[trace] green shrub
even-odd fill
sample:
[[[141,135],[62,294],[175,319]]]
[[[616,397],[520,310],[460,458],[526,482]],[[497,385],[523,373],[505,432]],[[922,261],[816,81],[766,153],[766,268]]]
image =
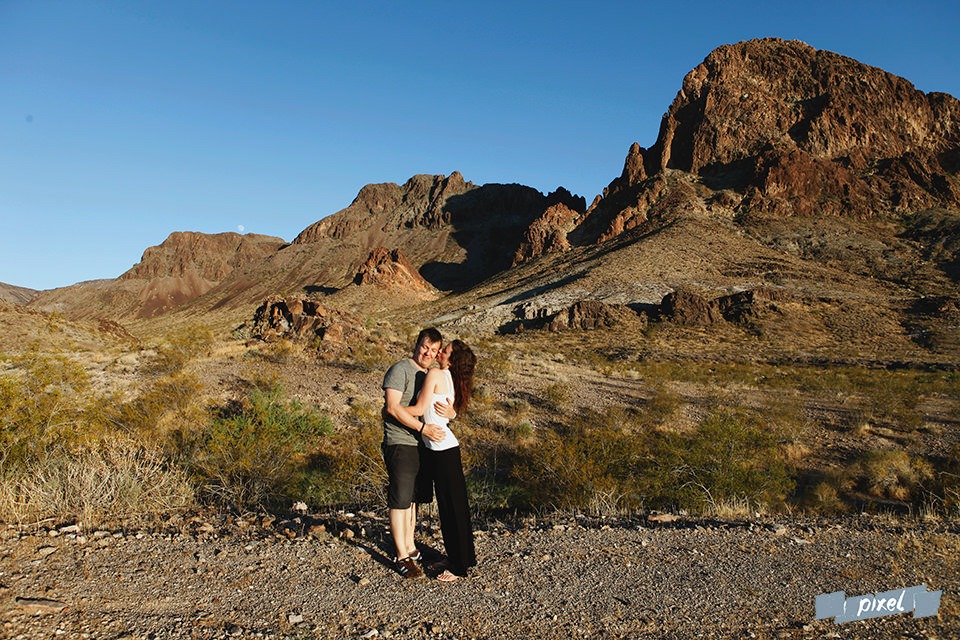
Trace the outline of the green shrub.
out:
[[[360,504],[382,505],[386,503],[385,488],[387,479],[380,446],[383,434],[379,406],[369,402],[356,401],[352,404],[343,427],[331,436],[323,439],[318,449],[311,457],[302,479],[300,491],[303,500],[315,505]]]
[[[720,408],[714,411],[690,434],[662,433],[654,440],[648,460],[637,471],[644,479],[644,487],[652,503],[709,511],[720,503],[736,500],[745,500],[757,505],[780,506],[795,486],[792,470],[786,461],[778,439],[757,414]]]
[[[255,389],[245,401],[234,403],[215,414],[209,424],[194,434],[180,433],[181,463],[191,470],[199,485],[202,497],[240,508],[274,506],[295,497],[295,493],[309,465],[308,456],[316,450],[322,437],[332,432],[332,421],[295,401],[284,401],[279,386],[266,390]]]
[[[644,499],[636,489],[635,478],[631,472],[645,455],[644,439],[624,429],[622,416],[613,409],[604,413],[585,411],[569,425],[564,425],[561,432],[544,429],[535,442],[519,445],[512,471],[512,479],[517,485],[515,498],[523,507],[539,509],[584,509],[604,512],[637,508]]]
[[[0,475],[12,468],[44,458],[52,453],[69,447],[79,435],[89,384],[86,372],[77,364],[63,357],[44,355],[32,351],[8,360],[9,368],[0,375]]]

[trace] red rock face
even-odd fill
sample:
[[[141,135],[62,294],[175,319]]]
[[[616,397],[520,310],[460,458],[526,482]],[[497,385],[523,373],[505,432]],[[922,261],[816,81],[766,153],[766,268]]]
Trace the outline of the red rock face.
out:
[[[520,245],[514,256],[513,265],[525,262],[537,256],[549,253],[562,252],[570,249],[570,243],[566,235],[574,229],[582,214],[575,211],[563,204],[559,203],[548,208],[540,217],[535,220],[526,231]]]
[[[396,286],[413,291],[430,291],[434,288],[421,276],[399,249],[390,251],[383,247],[378,247],[371,254],[367,260],[360,268],[354,280],[356,285],[392,286]]]

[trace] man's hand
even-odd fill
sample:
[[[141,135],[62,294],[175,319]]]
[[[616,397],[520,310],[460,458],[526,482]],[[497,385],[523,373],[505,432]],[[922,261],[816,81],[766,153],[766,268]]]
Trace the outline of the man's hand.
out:
[[[432,441],[437,442],[441,441],[444,437],[445,431],[441,426],[433,424],[425,424],[422,431],[422,434]]]
[[[449,420],[455,419],[457,415],[451,403],[444,402],[434,402],[434,409],[439,416],[446,418]]]

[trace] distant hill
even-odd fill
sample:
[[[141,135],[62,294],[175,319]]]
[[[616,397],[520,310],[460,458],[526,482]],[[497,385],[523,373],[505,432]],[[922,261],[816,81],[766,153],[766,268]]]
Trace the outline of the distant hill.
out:
[[[23,305],[26,304],[37,295],[39,291],[27,288],[1,283],[0,284],[0,302],[4,302]]]
[[[43,292],[32,301],[31,306],[46,311],[58,312],[72,319],[105,318],[110,319],[151,318],[171,311],[209,290],[235,270],[251,263],[258,263],[285,244],[281,238],[252,234],[242,235],[235,233],[207,234],[192,232],[174,232],[161,245],[148,248],[139,263],[116,279],[91,281]]]

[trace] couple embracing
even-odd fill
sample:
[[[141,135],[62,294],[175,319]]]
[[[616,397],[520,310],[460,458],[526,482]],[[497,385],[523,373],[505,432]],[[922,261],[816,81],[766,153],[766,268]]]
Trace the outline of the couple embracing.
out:
[[[387,372],[383,380],[384,400],[383,416],[384,436],[382,448],[388,475],[388,503],[391,532],[396,547],[397,569],[402,576],[412,578],[422,576],[421,555],[415,544],[416,504],[430,503],[435,489],[447,560],[437,567],[444,569],[436,578],[447,583],[467,574],[467,570],[476,564],[472,527],[458,440],[447,423],[465,409],[473,389],[473,376],[476,359],[469,347],[457,339],[443,346],[441,333],[433,327],[420,331],[411,357],[394,364]],[[435,360],[438,367],[431,368]]]

